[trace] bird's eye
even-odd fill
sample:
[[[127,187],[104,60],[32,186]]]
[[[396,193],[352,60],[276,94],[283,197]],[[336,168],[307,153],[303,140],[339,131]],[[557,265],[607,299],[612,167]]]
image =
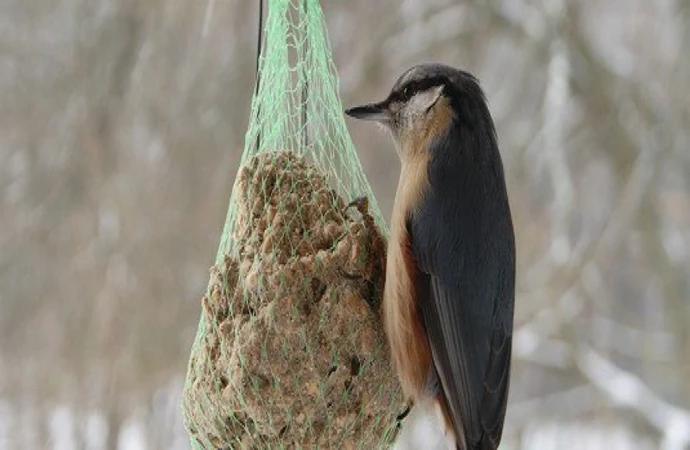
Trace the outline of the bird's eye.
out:
[[[407,86],[403,89],[403,95],[404,97],[408,97],[408,96],[410,92],[410,88],[411,87]]]

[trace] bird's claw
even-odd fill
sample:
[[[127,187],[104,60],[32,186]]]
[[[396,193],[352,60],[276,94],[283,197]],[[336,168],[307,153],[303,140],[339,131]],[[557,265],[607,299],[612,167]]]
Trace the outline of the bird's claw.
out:
[[[352,201],[346,206],[345,211],[353,207],[355,207],[362,215],[366,215],[368,213],[369,201],[367,196],[360,196]]]
[[[405,418],[408,416],[411,411],[412,407],[412,405],[411,404],[407,404],[405,408],[401,413],[397,415],[396,420],[398,427],[400,427]]]

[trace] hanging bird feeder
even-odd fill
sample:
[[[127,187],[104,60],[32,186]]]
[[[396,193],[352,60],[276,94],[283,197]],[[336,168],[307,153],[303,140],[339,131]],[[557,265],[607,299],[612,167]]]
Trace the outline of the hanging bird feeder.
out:
[[[241,163],[231,195],[226,221],[206,294],[202,297],[200,322],[191,353],[183,396],[184,422],[194,449],[349,448],[378,449],[390,446],[399,425],[398,417],[406,408],[392,368],[379,312],[385,269],[385,225],[346,128],[322,12],[317,0],[269,0],[264,35],[260,42],[256,85]],[[350,208],[350,200],[364,196],[366,207]]]

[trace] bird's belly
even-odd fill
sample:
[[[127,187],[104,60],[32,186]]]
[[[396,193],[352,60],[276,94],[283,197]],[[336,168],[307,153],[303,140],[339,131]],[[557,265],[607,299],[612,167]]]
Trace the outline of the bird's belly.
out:
[[[417,403],[424,392],[429,375],[431,362],[429,345],[420,320],[416,304],[417,300],[417,290],[415,282],[417,268],[411,256],[408,237],[403,224],[392,224],[388,250],[388,259],[386,267],[386,278],[383,303],[384,324],[393,362],[402,388],[406,396]]]

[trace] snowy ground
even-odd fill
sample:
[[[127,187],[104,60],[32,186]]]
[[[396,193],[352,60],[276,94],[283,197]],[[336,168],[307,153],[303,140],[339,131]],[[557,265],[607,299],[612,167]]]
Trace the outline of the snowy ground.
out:
[[[47,423],[47,443],[39,443],[36,433],[38,420],[28,411],[16,415],[14,409],[7,401],[0,401],[0,450],[21,450],[30,448],[52,450],[78,450],[80,440],[84,450],[106,450],[107,425],[103,416],[97,412],[77,419],[73,411],[65,407],[54,409]],[[506,439],[500,448],[508,450],[516,449],[533,450],[610,450],[652,450],[656,448],[653,442],[642,439],[625,427],[551,421],[541,422],[527,426],[519,439]],[[392,450],[444,450],[442,438],[439,434],[438,425],[431,419],[414,410],[410,414],[398,441]],[[181,423],[181,417],[178,400],[171,397],[163,414],[167,419],[167,429],[171,431],[165,448],[169,450],[188,450],[190,446]],[[122,429],[119,438],[118,450],[152,450],[157,447],[147,445],[145,420],[133,416]]]

